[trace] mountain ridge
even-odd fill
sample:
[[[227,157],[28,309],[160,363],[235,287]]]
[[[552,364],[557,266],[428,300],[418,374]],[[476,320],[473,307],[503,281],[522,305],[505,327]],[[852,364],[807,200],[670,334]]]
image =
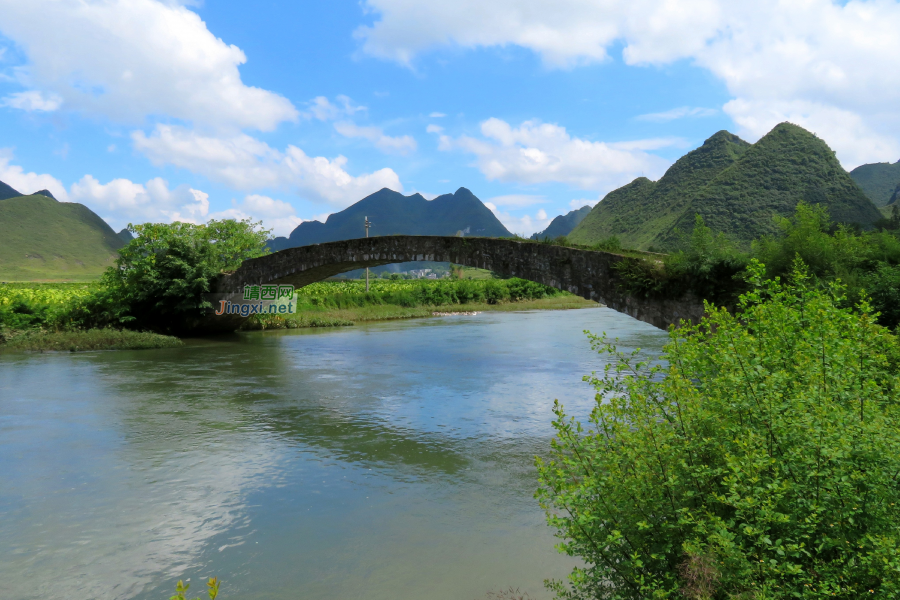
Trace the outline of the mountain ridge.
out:
[[[364,221],[367,217],[370,222],[369,236],[401,234],[406,235],[456,235],[459,231],[464,235],[473,235],[489,237],[507,237],[512,235],[488,208],[468,189],[460,187],[456,192],[439,196],[429,201],[418,193],[407,196],[386,188],[369,195],[343,210],[329,215],[325,222],[315,221],[306,221],[297,226],[288,237],[278,237],[269,241],[269,247],[274,251],[292,247],[365,237]]]
[[[825,142],[801,127],[788,123],[780,123],[753,145],[726,131],[717,132],[700,147],[682,156],[656,183],[642,177],[608,194],[574,230],[569,237],[572,241],[589,244],[616,235],[624,245],[642,249],[654,248],[669,249],[676,247],[684,234],[692,230],[696,213],[700,214],[711,228],[725,234],[739,244],[746,246],[753,240],[777,232],[774,216],[790,216],[800,200],[825,205],[835,221],[869,226],[881,217],[881,213],[840,164]]]
[[[532,234],[530,239],[534,240],[553,239],[567,235],[591,212],[591,206],[586,205],[578,209],[573,210],[568,213],[555,217],[543,231]]]

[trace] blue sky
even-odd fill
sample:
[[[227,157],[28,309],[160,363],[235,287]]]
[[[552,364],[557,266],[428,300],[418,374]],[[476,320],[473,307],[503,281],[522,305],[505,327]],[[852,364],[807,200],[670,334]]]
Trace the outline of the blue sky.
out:
[[[48,187],[60,199],[85,203],[118,229],[130,222],[252,217],[284,236],[302,220],[320,219],[385,186],[430,197],[465,186],[487,203],[512,232],[529,234],[544,227],[556,215],[601,199],[608,192],[642,174],[657,179],[674,160],[722,128],[753,141],[786,119],[814,131],[834,148],[845,167],[900,158],[900,3],[894,1],[832,2],[828,0],[731,2],[716,0],[457,0],[452,3],[423,0],[380,0],[280,3],[276,2],[121,0],[0,0],[0,179],[27,194]]]

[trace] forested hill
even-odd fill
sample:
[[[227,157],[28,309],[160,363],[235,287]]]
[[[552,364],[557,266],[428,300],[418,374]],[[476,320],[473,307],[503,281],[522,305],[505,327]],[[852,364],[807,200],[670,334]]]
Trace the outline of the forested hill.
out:
[[[888,204],[900,184],[900,160],[896,163],[876,163],[862,165],[852,170],[850,174],[863,191],[872,201],[875,205],[880,207]]]
[[[587,205],[572,211],[564,215],[560,215],[554,218],[545,230],[532,235],[531,239],[538,240],[542,240],[546,238],[553,239],[563,236],[567,236],[591,211],[591,207]]]
[[[657,183],[641,178],[607,195],[569,236],[574,242],[591,243],[616,235],[627,247],[669,249],[678,243],[681,234],[692,231],[695,214],[700,214],[711,228],[724,233],[741,245],[776,231],[775,216],[791,216],[799,200],[825,205],[834,221],[868,226],[881,217],[879,211],[842,167],[827,144],[810,132],[790,123],[781,123],[753,146],[722,130],[698,148],[678,160]]]
[[[627,247],[644,248],[660,243],[659,238],[672,229],[677,221],[684,213],[692,197],[719,174],[730,166],[750,147],[749,143],[726,131],[719,131],[697,148],[675,162],[657,183],[642,177],[606,195],[568,236],[572,242],[590,244],[616,235]]]
[[[397,192],[384,188],[342,211],[329,215],[325,223],[310,221],[302,223],[291,233],[289,238],[278,237],[268,243],[273,251],[305,245],[365,237],[364,221],[367,216],[372,225],[368,235],[377,236],[398,234],[413,235],[455,235],[461,231],[463,235],[493,237],[512,236],[509,232],[483,203],[466,188],[460,188],[453,194],[446,194],[429,201],[419,194],[405,196]]]

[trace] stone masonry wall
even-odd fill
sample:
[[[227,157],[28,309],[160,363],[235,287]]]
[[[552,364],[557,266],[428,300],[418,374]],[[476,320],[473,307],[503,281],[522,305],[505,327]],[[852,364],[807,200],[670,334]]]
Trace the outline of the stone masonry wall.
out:
[[[352,269],[409,261],[440,261],[487,269],[505,277],[518,277],[549,285],[606,305],[615,310],[663,329],[684,319],[696,322],[703,316],[703,302],[690,295],[680,298],[653,300],[635,298],[623,293],[617,284],[617,273],[613,266],[620,261],[633,259],[611,253],[500,239],[427,236],[383,236],[319,244],[287,249],[262,257],[245,261],[236,272],[221,276],[214,288],[217,298],[238,298],[245,284],[283,283],[300,287]],[[234,327],[222,320],[215,329]]]

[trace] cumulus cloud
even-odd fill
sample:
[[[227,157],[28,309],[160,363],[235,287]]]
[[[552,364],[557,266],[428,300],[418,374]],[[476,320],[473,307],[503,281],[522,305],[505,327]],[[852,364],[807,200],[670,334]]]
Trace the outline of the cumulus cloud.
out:
[[[605,191],[621,186],[641,174],[655,179],[664,172],[669,162],[647,152],[681,142],[673,139],[653,139],[614,143],[596,142],[571,137],[564,127],[532,120],[515,127],[500,119],[492,118],[481,123],[482,138],[441,136],[439,146],[443,150],[461,150],[475,155],[478,168],[490,180],[531,184],[551,182],[561,182],[583,189]]]
[[[340,135],[350,138],[362,138],[370,141],[380,150],[386,153],[394,154],[407,155],[416,150],[417,146],[415,139],[408,135],[395,137],[384,134],[381,128],[370,126],[360,126],[348,121],[343,121],[334,124],[334,128]]]
[[[59,201],[66,201],[68,197],[65,187],[57,178],[47,174],[39,174],[32,172],[25,172],[21,166],[10,164],[14,156],[12,149],[6,148],[0,148],[0,180],[21,193],[28,195],[44,189],[49,190]]]
[[[177,2],[144,0],[0,0],[0,32],[23,48],[29,60],[24,77],[32,86],[57,98],[68,107],[106,116],[119,121],[140,122],[149,115],[165,115],[213,128],[249,128],[272,131],[281,121],[297,120],[298,112],[286,98],[267,90],[245,85],[237,68],[248,59],[239,48],[214,36],[197,14]]]
[[[232,201],[232,207],[223,211],[210,212],[209,194],[184,184],[170,189],[168,182],[158,177],[140,184],[121,177],[103,184],[90,174],[84,176],[67,190],[60,181],[50,175],[27,172],[20,166],[12,164],[13,154],[10,149],[0,149],[0,180],[26,195],[47,188],[58,200],[81,203],[97,213],[115,229],[120,229],[131,223],[180,221],[200,224],[211,219],[249,219],[263,222],[264,228],[273,229],[275,235],[286,235],[302,222],[292,205],[287,202],[256,194],[247,195],[241,202]]]
[[[19,92],[10,94],[0,101],[0,105],[31,112],[33,111],[42,112],[51,112],[59,109],[62,104],[62,98],[54,93],[46,96],[40,92],[32,90],[32,91]]]
[[[441,118],[446,117],[446,114],[438,112],[433,112],[428,116],[431,118]]]
[[[653,122],[665,122],[688,117],[701,117],[714,116],[720,112],[718,110],[698,107],[689,107],[685,106],[672,109],[664,112],[643,114],[636,117],[637,120]]]
[[[143,184],[120,178],[112,180],[104,184],[91,175],[85,175],[82,179],[72,185],[69,196],[70,200],[84,204],[96,212],[116,229],[120,229],[130,222],[138,223],[149,222],[168,222],[179,221],[197,223],[206,221],[209,213],[209,198],[207,193],[183,185],[170,189],[167,182],[161,178],[154,178]]]
[[[501,211],[493,202],[487,201],[484,204],[510,232],[524,237],[528,237],[533,233],[544,230],[552,220],[543,209],[539,209],[534,216],[526,214],[521,216],[515,216],[508,212]]]
[[[577,210],[587,205],[591,207],[595,206],[599,201],[601,199],[597,198],[598,199],[574,199],[569,202],[569,208],[572,210]]]
[[[443,132],[444,128],[441,126],[434,124],[429,124],[426,128],[426,132],[429,133],[439,133]]]
[[[607,51],[614,46],[622,46],[622,58],[629,65],[665,65],[684,58],[714,74],[725,85],[733,99],[723,108],[739,125],[738,133],[752,140],[786,118],[813,128],[837,150],[838,156],[849,169],[861,161],[897,159],[899,151],[900,125],[895,108],[900,102],[900,74],[896,57],[900,55],[900,3],[886,0],[805,0],[797,3],[778,0],[614,0],[600,2],[565,0],[549,3],[538,0],[460,0],[451,3],[414,0],[367,0],[367,6],[379,16],[373,25],[359,28],[356,33],[366,53],[407,64],[421,53],[437,47],[498,47],[513,44],[535,51],[548,67],[567,68],[608,59]]]
[[[215,212],[209,215],[209,219],[234,219],[238,220],[247,219],[254,221],[262,221],[265,229],[271,229],[274,236],[288,236],[303,220],[297,217],[294,207],[290,204],[281,200],[273,199],[267,196],[253,194],[247,196],[239,203],[233,200],[232,207],[223,211]]]
[[[319,96],[310,101],[308,110],[304,115],[322,121],[336,120],[346,117],[350,117],[359,112],[365,112],[367,107],[354,104],[350,98],[344,95],[338,95],[335,102],[333,103],[323,96]]]
[[[205,136],[182,127],[158,125],[150,136],[141,131],[133,132],[132,139],[135,147],[157,165],[170,164],[198,173],[232,187],[249,191],[268,188],[294,191],[314,201],[326,203],[337,209],[341,209],[384,187],[403,192],[403,188],[398,176],[392,169],[386,168],[353,177],[346,171],[347,159],[342,155],[332,159],[309,156],[292,144],[281,152],[246,134],[223,137]]]

